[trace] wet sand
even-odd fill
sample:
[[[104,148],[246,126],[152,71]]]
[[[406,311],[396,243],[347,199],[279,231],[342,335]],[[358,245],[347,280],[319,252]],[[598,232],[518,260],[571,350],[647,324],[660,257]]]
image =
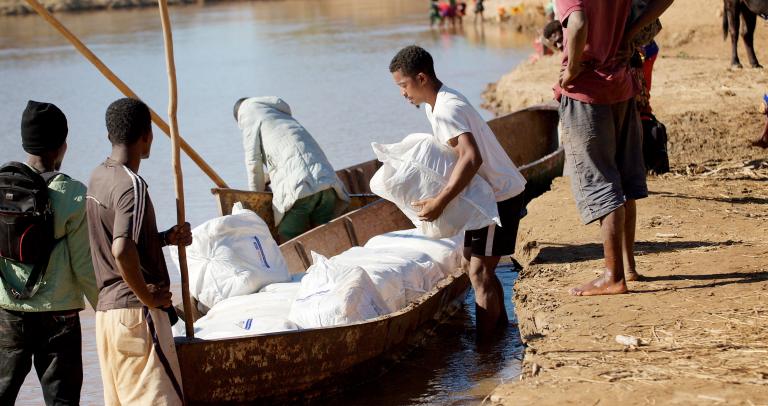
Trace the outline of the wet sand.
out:
[[[768,91],[768,76],[765,71],[752,69],[730,70],[730,42],[723,41],[721,23],[722,0],[677,0],[662,19],[664,29],[658,38],[661,54],[655,65],[652,102],[657,117],[668,126],[672,174],[649,177],[650,197],[638,202],[637,245],[638,271],[648,279],[629,283],[630,295],[582,298],[570,296],[567,289],[595,277],[603,265],[598,225],[583,226],[579,221],[567,178],[557,179],[552,190],[528,205],[529,215],[520,225],[518,258],[526,267],[515,287],[515,305],[526,350],[521,381],[498,386],[488,400],[495,404],[768,404],[768,304],[768,164],[766,151],[747,147],[747,140],[757,137],[766,119],[759,112],[763,92]],[[559,56],[521,65],[486,91],[489,106],[500,113],[551,99],[551,88],[559,70]],[[758,58],[768,64],[768,23],[759,20],[755,41]],[[616,342],[617,335],[638,337],[640,346],[630,348]],[[742,64],[749,65],[740,42]]]

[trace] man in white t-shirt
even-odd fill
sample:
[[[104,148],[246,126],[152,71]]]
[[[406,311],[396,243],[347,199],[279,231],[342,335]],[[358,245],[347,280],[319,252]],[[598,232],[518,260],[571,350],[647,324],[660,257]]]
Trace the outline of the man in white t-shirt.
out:
[[[416,106],[426,102],[426,114],[431,124],[436,141],[451,147],[458,156],[458,160],[447,184],[437,196],[412,203],[415,207],[420,208],[419,218],[424,221],[432,221],[439,217],[448,203],[467,187],[474,175],[478,174],[492,186],[498,206],[502,227],[494,224],[479,230],[470,230],[465,233],[464,256],[469,263],[469,274],[472,285],[475,290],[477,329],[479,335],[485,336],[497,327],[508,323],[504,302],[503,288],[494,271],[502,255],[513,255],[518,226],[524,203],[523,193],[526,181],[517,169],[483,118],[460,93],[443,85],[435,75],[432,56],[419,46],[409,46],[399,51],[390,64],[390,71],[403,96]]]

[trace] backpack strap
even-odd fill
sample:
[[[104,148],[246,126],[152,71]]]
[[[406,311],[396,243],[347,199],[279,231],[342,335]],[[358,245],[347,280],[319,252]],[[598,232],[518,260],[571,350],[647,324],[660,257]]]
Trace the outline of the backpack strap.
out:
[[[60,172],[56,171],[51,171],[53,172],[49,172],[41,173],[40,175],[46,183],[46,185],[50,185],[54,178],[60,174],[66,176],[66,175]]]
[[[20,291],[11,285],[6,279],[2,271],[0,274],[0,279],[2,279],[3,284],[11,295],[11,296],[17,300],[25,300],[31,298],[38,290],[50,260],[50,253],[44,260],[34,265],[32,270],[23,289]]]

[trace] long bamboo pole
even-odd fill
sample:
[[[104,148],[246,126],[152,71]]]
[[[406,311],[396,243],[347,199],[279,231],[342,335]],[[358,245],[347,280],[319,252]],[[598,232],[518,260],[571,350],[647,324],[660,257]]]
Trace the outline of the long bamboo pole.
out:
[[[127,97],[138,99],[140,98],[86,46],[70,31],[50,13],[36,0],[25,0],[29,5],[64,37],[90,62],[101,72],[103,76],[107,79]],[[228,188],[227,184],[223,180],[197,152],[183,139],[179,138],[180,147],[187,155],[213,182],[217,187],[224,188]],[[167,135],[171,135],[169,126],[154,110],[150,109],[152,121]]]
[[[177,117],[177,87],[172,34],[167,4],[167,0],[159,0],[158,3],[161,16],[168,78],[169,92],[168,116],[170,121],[170,135],[172,147],[172,164],[174,172],[174,180],[176,192],[177,220],[177,225],[183,225],[185,221],[184,192],[182,171],[180,157],[180,150]],[[189,289],[189,281],[185,247],[179,244],[178,249],[179,266],[181,275],[182,297],[184,310],[186,317],[185,323],[187,339],[194,339],[194,319]]]

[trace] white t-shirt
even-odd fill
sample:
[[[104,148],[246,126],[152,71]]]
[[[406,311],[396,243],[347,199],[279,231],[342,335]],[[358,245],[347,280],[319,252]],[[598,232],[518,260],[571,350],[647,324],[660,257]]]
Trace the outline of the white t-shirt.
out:
[[[500,202],[516,196],[524,191],[526,181],[503,148],[486,122],[463,95],[458,92],[443,85],[438,92],[435,106],[425,108],[427,117],[432,127],[434,135],[440,143],[448,145],[448,141],[464,133],[472,133],[480,152],[483,162],[477,173],[488,182],[494,190],[496,201]]]

